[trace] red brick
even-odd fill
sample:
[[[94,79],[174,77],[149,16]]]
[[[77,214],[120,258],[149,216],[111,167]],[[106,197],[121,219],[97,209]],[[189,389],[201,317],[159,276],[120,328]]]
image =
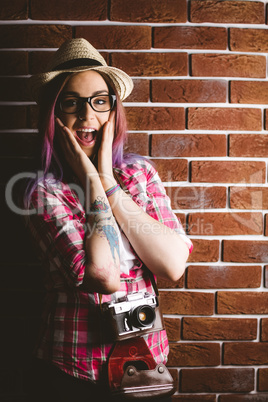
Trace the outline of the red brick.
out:
[[[263,235],[263,217],[261,212],[257,213],[251,212],[218,213],[204,213],[190,213],[188,219],[188,233],[191,235],[203,235],[216,236],[220,235],[224,236],[239,235]]]
[[[188,103],[216,103],[218,102],[222,103],[226,102],[227,96],[227,84],[225,81],[207,80],[152,80],[152,102],[165,102]]]
[[[160,177],[162,181],[166,182],[173,181],[187,181],[188,177],[188,164],[187,160],[183,159],[152,159],[152,160],[155,164]]]
[[[165,317],[164,320],[165,325],[165,329],[166,329],[169,341],[179,341],[180,339],[181,324],[181,320],[177,318],[171,318]]]
[[[227,149],[226,138],[224,134],[219,134],[215,135],[211,134],[192,134],[152,134],[151,147],[151,155],[157,157],[161,156],[186,157],[196,157],[219,156],[226,156]]]
[[[262,319],[261,320],[261,341],[263,342],[267,342],[268,340],[268,318],[264,318]]]
[[[219,398],[219,402],[267,402],[267,394],[263,394],[257,393],[255,394],[251,394],[237,395],[233,394],[229,395],[220,395]]]
[[[201,266],[193,265],[195,266],[188,266],[187,271],[187,288],[191,289],[206,289],[237,288],[257,288],[261,286],[262,274],[262,266]]]
[[[26,120],[26,107],[24,106],[0,106],[1,125],[1,129],[20,129],[25,128],[27,127]]]
[[[266,167],[265,162],[247,161],[191,161],[191,182],[229,183],[265,183]]]
[[[25,157],[34,156],[36,151],[37,151],[38,135],[37,133],[15,133],[10,132],[6,133],[1,133],[0,138],[0,157]]]
[[[29,73],[28,66],[28,52],[22,51],[1,51],[0,54],[0,61],[1,59],[0,68],[0,74],[3,75],[26,75]]]
[[[188,314],[193,315],[212,315],[214,311],[214,293],[197,292],[177,291],[160,291],[160,294],[162,306],[162,310],[163,314]]]
[[[231,342],[229,343],[225,343],[223,349],[224,353],[223,354],[223,363],[226,365],[263,365],[268,364],[268,343],[248,342]]]
[[[219,291],[217,295],[217,313],[220,314],[268,314],[268,292],[261,292],[245,291],[241,292],[223,291]]]
[[[232,23],[236,24],[240,23],[247,24],[264,24],[265,22],[264,4],[259,1],[231,1],[201,0],[190,1],[190,21],[196,23],[204,22],[225,23]]]
[[[230,108],[208,107],[190,107],[188,110],[188,129],[191,130],[197,129],[198,130],[230,130],[235,131],[239,130],[244,131],[258,131],[262,130],[262,113],[261,109],[251,108]]]
[[[150,81],[145,79],[135,79],[133,80],[134,86],[133,91],[127,99],[127,102],[148,102],[150,98]]]
[[[175,26],[167,26],[165,27],[155,27],[153,31],[153,44],[155,48],[187,49],[214,49],[225,50],[227,45],[227,32],[226,28],[213,27]]]
[[[128,122],[128,126],[130,130],[173,130],[171,129],[181,130],[185,129],[185,114],[183,108],[154,107],[126,107],[126,113]]]
[[[28,0],[12,0],[12,2],[9,0],[2,0],[1,2],[0,15],[0,20],[26,20],[28,17]]]
[[[185,275],[182,275],[182,276],[179,280],[175,282],[163,279],[164,278],[157,278],[157,284],[159,289],[177,289],[182,288],[184,287],[184,283]]]
[[[220,364],[220,344],[212,343],[182,343],[178,344],[170,344],[170,350],[168,360],[168,365],[171,366],[196,367],[197,366],[215,366]]]
[[[72,38],[72,30],[71,26],[59,25],[27,25],[22,24],[16,25],[0,26],[0,47],[3,48],[57,48],[65,41]]]
[[[234,51],[251,52],[260,52],[264,53],[268,52],[268,33],[267,29],[258,29],[230,28],[230,50]]]
[[[117,52],[119,53],[112,53],[111,55],[112,65],[123,70],[131,76],[175,76],[182,76],[187,75],[188,67],[188,58],[187,53],[149,53],[143,52],[123,53]]]
[[[145,155],[143,156],[149,155],[149,139],[147,134],[143,133],[129,133],[128,135],[127,142],[125,146],[125,152],[136,153],[136,154]]]
[[[194,209],[221,208],[225,208],[227,200],[226,191],[226,187],[190,187],[167,187],[166,190],[168,195],[171,199],[173,209]]]
[[[265,227],[264,232],[265,236],[268,236],[268,214],[266,214],[265,217]]]
[[[231,96],[231,103],[254,104],[268,104],[268,82],[260,81],[232,81],[230,86]]]
[[[185,317],[183,319],[182,328],[183,330],[182,335],[182,339],[187,340],[252,340],[256,339],[257,335],[257,319],[215,318],[199,318]]]
[[[237,240],[223,240],[223,261],[229,262],[262,263],[262,262],[266,263],[268,260],[268,241],[259,241],[253,240],[255,241]]]
[[[261,391],[268,391],[268,368],[262,368],[258,370],[258,390]],[[263,402],[265,402],[265,399],[263,399]],[[265,396],[267,399],[267,394]]]
[[[49,4],[41,0],[31,0],[31,18],[34,20],[70,20],[74,21],[89,20],[106,20],[108,16],[107,13],[107,0],[76,0],[75,3],[71,0],[50,0]]]
[[[237,186],[239,187],[230,187],[230,207],[237,209],[259,209],[263,210],[268,209],[268,187],[243,187]]]
[[[251,392],[254,388],[254,368],[208,368],[206,369],[182,369],[181,371],[180,388],[181,392],[199,393],[208,392]]]
[[[188,262],[217,262],[219,259],[219,245],[220,245],[218,240],[210,240],[196,239],[192,239],[193,245],[193,250],[188,259]]]
[[[26,78],[16,77],[0,77],[0,100],[3,101],[24,101],[31,100],[31,96],[28,92],[28,79]]]
[[[266,266],[264,267],[265,271],[265,287],[268,288],[268,266]]]
[[[166,23],[182,23],[187,21],[187,17],[186,0],[179,0],[181,1],[171,0],[162,1],[160,0],[137,0],[134,2],[131,0],[111,0],[111,10],[110,15],[111,21],[134,22],[143,22],[141,23],[150,22],[155,23],[159,22]]]
[[[172,398],[172,402],[180,401],[183,402],[216,402],[216,396],[214,395],[204,395],[206,394],[198,395],[188,395],[184,394],[186,395],[173,395]]]
[[[261,157],[268,158],[268,134],[229,134],[229,156],[234,157]]]
[[[98,25],[96,26],[77,26],[75,32],[75,36],[78,38],[82,37],[89,41],[93,46],[99,49],[129,49],[133,50],[140,49],[151,49],[151,27],[147,26],[112,26],[104,25],[102,26]],[[90,5],[89,1],[86,3]]]
[[[191,57],[191,76],[228,77],[266,78],[266,60],[265,56],[250,55],[242,54],[241,55],[235,54],[213,54],[210,53],[206,54],[193,54]]]

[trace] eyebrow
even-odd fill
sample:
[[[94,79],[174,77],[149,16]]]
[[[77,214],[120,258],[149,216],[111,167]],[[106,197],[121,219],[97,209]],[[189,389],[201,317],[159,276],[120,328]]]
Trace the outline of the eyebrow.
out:
[[[81,97],[79,93],[74,91],[66,91],[68,92],[63,92],[63,95],[66,96],[70,95],[74,96]],[[109,94],[109,93],[106,89],[104,90],[100,90],[93,92],[94,93],[90,96],[94,96],[102,94]]]

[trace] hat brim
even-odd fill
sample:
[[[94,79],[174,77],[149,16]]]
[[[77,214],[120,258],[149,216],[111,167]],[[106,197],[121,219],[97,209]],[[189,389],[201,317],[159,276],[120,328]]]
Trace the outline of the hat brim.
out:
[[[60,75],[60,74],[67,73],[83,72],[84,71],[93,70],[104,74],[110,78],[114,85],[119,95],[121,100],[125,99],[129,96],[132,91],[133,87],[133,82],[131,78],[123,71],[117,68],[108,66],[83,66],[79,67],[76,67],[69,69],[47,72],[32,76],[29,80],[29,84],[31,93],[34,99],[38,102],[40,92],[44,86]]]

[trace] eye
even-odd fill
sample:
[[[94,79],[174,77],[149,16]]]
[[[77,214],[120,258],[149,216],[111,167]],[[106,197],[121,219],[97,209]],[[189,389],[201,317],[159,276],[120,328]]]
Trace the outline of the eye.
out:
[[[75,98],[67,98],[69,99],[65,99],[61,101],[62,106],[65,108],[76,107],[78,105],[79,99]]]
[[[101,96],[95,97],[93,101],[94,103],[94,105],[102,106],[103,105],[107,105],[105,104],[109,103],[109,96],[107,95],[105,96]]]

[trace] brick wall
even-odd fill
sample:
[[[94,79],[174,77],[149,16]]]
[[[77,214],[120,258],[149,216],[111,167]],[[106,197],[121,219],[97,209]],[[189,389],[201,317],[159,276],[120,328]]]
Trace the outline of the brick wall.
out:
[[[194,243],[194,251],[190,257],[185,276],[176,284],[160,281],[163,306],[170,342],[169,365],[179,387],[173,401],[268,402],[268,213],[267,158],[268,154],[267,116],[268,86],[267,73],[268,30],[266,25],[267,1],[165,0],[75,0],[50,0],[2,0],[0,7],[0,58],[0,106],[1,120],[0,147],[2,226],[1,324],[0,397],[2,401],[27,401],[26,391],[29,380],[27,373],[30,352],[35,338],[42,295],[42,281],[38,261],[21,221],[6,205],[4,190],[12,175],[32,169],[32,156],[38,135],[36,129],[37,107],[31,100],[26,88],[28,76],[41,70],[54,50],[65,40],[74,37],[84,37],[97,47],[111,64],[123,69],[133,77],[136,88],[125,104],[130,130],[128,149],[151,157],[156,164],[171,200],[173,209],[181,219]]]

